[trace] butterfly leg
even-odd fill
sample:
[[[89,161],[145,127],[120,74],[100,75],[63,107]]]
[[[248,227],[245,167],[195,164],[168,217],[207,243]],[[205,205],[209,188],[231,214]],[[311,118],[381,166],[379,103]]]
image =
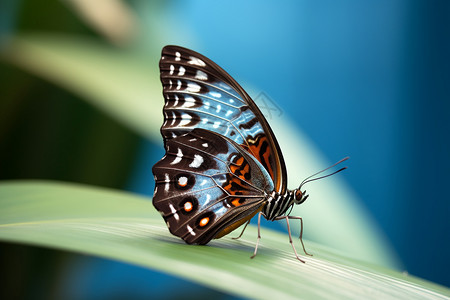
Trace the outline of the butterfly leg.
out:
[[[279,220],[286,219],[287,226],[289,238],[289,241],[293,249],[295,255],[298,260],[304,263],[306,262],[300,258],[297,252],[293,243],[291,232],[290,228],[289,219],[299,219],[301,224],[300,237],[299,237],[305,254],[311,256],[311,254],[307,253],[302,239],[303,229],[303,224],[302,219],[301,217],[285,216],[282,216],[275,218],[275,220]]]
[[[236,240],[242,237],[242,236],[244,232],[251,220],[250,218],[246,223],[242,231],[239,236],[235,237],[231,238],[235,240]]]
[[[261,239],[260,230],[260,225],[261,217],[262,213],[260,211],[258,214],[258,235],[256,244],[255,248],[254,253],[250,258],[252,259],[256,256],[259,243],[260,239]]]
[[[289,226],[288,218],[289,219],[293,219],[300,220],[300,233],[299,238],[301,242],[304,253],[309,256],[311,256],[313,255],[307,252],[304,244],[302,239],[303,231],[303,221],[301,217],[291,216],[286,216],[286,220],[288,224],[288,228]]]

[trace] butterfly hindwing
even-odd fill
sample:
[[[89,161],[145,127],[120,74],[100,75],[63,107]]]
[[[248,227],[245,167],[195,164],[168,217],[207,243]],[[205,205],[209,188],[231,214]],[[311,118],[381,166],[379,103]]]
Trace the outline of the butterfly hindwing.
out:
[[[213,131],[230,139],[240,145],[256,158],[268,172],[274,183],[277,191],[283,193],[286,188],[286,172],[283,158],[277,142],[266,120],[254,102],[236,81],[214,62],[200,54],[188,49],[176,46],[167,46],[163,48],[160,64],[161,78],[163,86],[163,92],[165,100],[164,112],[164,121],[161,131],[167,149],[167,142],[171,139],[197,128],[201,128]]]
[[[171,233],[184,239],[187,243],[206,244],[225,228],[238,221],[253,214],[261,207],[265,192],[273,190],[273,184],[269,175],[258,161],[234,142],[216,133],[201,129],[200,128],[166,141],[166,155],[152,168],[156,183],[153,203],[157,210],[161,213],[167,224]]]

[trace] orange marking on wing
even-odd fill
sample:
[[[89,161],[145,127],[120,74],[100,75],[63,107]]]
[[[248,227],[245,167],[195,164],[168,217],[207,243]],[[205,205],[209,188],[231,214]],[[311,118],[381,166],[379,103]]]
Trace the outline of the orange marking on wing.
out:
[[[243,162],[244,162],[244,157],[240,157],[238,160],[231,165],[230,166],[230,171],[231,169],[232,173],[236,173],[236,169],[237,170],[241,167]]]
[[[247,141],[249,145],[249,146],[244,148],[248,148],[249,152],[253,154],[253,155],[266,169],[271,177],[272,178],[274,178],[274,172],[270,163],[269,158],[272,155],[271,150],[266,136],[259,136],[254,140],[249,140]],[[260,153],[263,145],[267,145],[267,146],[264,152],[260,157]]]
[[[206,218],[201,219],[199,223],[200,226],[202,227],[206,226],[209,222],[210,218],[209,220],[209,217],[204,217]]]
[[[245,180],[245,175],[248,174],[249,174],[250,170],[250,165],[248,164],[246,164],[244,168],[241,176],[239,177],[244,180]]]
[[[227,185],[223,187],[230,195],[235,195],[240,190],[233,191],[232,188],[233,185],[231,184],[235,183],[237,185],[241,186],[241,180],[235,177],[233,177],[228,179],[228,183]]]
[[[241,205],[243,204],[238,201],[241,199],[237,198],[236,198],[232,201],[231,202],[232,206],[236,207]]]

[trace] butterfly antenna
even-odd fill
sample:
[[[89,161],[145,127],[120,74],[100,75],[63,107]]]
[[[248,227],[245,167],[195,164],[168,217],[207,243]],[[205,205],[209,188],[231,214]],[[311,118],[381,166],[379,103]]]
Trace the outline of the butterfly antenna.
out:
[[[312,178],[315,176],[328,170],[345,161],[349,159],[348,155],[347,157],[346,157],[342,159],[330,166],[320,171],[309,176],[302,181],[299,187],[300,190],[302,186],[307,183],[310,182],[328,177],[347,169],[347,167],[344,167],[336,171],[326,175],[320,177]]]

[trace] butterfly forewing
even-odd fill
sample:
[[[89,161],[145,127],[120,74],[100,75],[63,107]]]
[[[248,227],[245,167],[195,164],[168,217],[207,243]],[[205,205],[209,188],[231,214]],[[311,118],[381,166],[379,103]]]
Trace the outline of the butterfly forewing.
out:
[[[226,227],[240,220],[253,214],[261,208],[266,193],[271,191],[274,187],[270,177],[261,164],[234,142],[216,133],[201,129],[195,129],[190,132],[171,139],[166,140],[166,155],[153,168],[156,183],[153,204],[160,211],[168,226],[171,233],[184,239],[187,243],[206,244]]]
[[[201,128],[213,131],[230,139],[240,145],[256,158],[268,172],[274,183],[277,191],[284,193],[286,186],[286,172],[283,158],[277,142],[267,122],[253,101],[237,82],[221,68],[216,64],[202,55],[191,50],[176,46],[166,46],[163,50],[160,62],[161,78],[165,100],[164,113],[164,121],[161,131],[164,138],[166,148],[169,140],[186,133],[196,128]]]

